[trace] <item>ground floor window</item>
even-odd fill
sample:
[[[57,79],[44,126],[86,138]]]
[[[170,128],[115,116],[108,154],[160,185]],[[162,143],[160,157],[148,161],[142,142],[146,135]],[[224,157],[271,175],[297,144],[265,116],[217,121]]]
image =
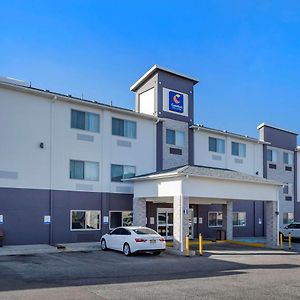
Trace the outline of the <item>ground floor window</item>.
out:
[[[289,224],[293,222],[294,220],[294,214],[290,212],[285,212],[287,213],[283,213],[283,224]]]
[[[246,226],[246,212],[233,212],[233,226]]]
[[[72,210],[70,214],[71,222],[71,230],[99,230],[100,228],[100,211],[92,210]]]
[[[131,226],[132,224],[133,217],[132,216],[132,211],[110,211],[109,214],[110,219],[109,223],[110,225],[110,229],[113,229],[122,226]]]
[[[208,226],[211,227],[222,227],[223,221],[223,216],[222,212],[208,212]]]

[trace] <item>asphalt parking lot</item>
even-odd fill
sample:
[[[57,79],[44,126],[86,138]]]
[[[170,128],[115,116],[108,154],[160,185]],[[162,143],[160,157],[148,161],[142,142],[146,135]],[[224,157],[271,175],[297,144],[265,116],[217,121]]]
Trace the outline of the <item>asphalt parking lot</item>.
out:
[[[252,299],[300,299],[300,255],[296,252],[286,252],[275,250],[260,249],[225,244],[219,245],[204,253],[204,257],[180,257],[165,253],[160,256],[154,256],[146,254],[126,257],[120,253],[112,251],[105,252],[101,251],[13,256],[0,256],[0,300],[13,299],[119,299]]]

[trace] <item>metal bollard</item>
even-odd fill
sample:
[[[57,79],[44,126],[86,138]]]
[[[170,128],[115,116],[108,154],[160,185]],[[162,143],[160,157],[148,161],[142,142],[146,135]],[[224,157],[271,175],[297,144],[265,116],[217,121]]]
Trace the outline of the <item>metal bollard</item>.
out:
[[[186,237],[186,257],[189,257],[189,251],[190,253],[189,248],[189,234],[187,234]]]
[[[280,249],[283,250],[283,235],[284,234],[280,233]]]
[[[202,235],[200,232],[199,237],[199,255],[202,256],[203,252],[203,246],[202,239]]]
[[[292,244],[291,239],[292,241],[291,237],[291,233],[289,233],[288,236],[288,249],[291,250],[292,246]]]

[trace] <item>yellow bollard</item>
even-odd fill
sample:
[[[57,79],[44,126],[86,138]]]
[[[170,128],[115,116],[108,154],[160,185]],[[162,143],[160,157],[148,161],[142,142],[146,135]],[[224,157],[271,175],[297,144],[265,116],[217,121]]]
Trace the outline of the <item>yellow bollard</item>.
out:
[[[288,236],[288,247],[290,251],[292,247],[291,238],[291,233],[289,233]]]
[[[186,237],[186,257],[189,257],[189,234],[187,234]]]
[[[282,251],[283,247],[283,235],[284,234],[280,233],[280,248]]]
[[[200,232],[199,237],[199,255],[202,256],[203,252],[203,246],[202,239],[202,235]]]

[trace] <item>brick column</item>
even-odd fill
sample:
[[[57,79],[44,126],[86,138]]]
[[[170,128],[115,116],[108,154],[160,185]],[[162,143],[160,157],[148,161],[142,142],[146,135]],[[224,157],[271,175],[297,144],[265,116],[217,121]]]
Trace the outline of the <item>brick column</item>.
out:
[[[133,225],[136,226],[146,226],[146,199],[142,198],[133,198]]]
[[[187,233],[188,235],[189,231],[189,198],[187,197],[179,196],[175,196],[173,199],[173,210],[174,214],[173,219],[173,244],[175,249],[181,251],[181,252],[185,251],[185,238]]]
[[[272,246],[276,246],[278,243],[278,233],[279,235],[278,228],[277,201],[266,201],[266,236],[267,244]]]
[[[226,204],[224,204],[223,207],[223,224],[222,229],[226,231],[226,239],[228,240],[232,240],[233,238],[233,201],[231,200],[226,202],[228,203]]]

